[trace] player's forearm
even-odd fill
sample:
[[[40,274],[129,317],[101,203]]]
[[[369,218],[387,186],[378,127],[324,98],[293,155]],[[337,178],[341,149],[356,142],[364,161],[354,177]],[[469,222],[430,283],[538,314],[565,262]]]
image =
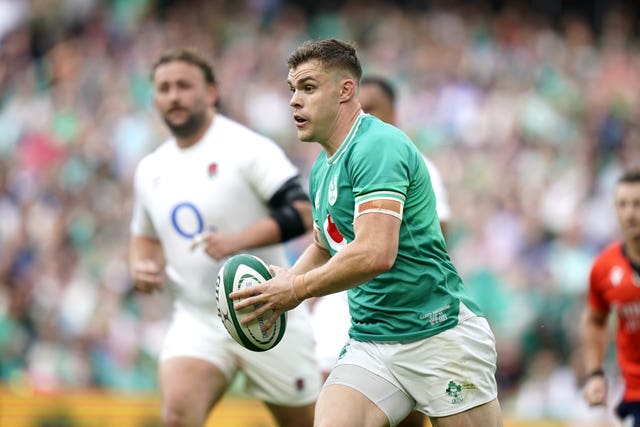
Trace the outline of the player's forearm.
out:
[[[295,274],[300,274],[305,273],[326,263],[330,258],[330,254],[328,250],[319,246],[319,245],[314,242],[308,246],[298,258],[289,271]]]
[[[240,251],[253,248],[266,246],[284,242],[301,235],[311,229],[312,224],[310,203],[301,201],[292,203],[290,211],[290,217],[284,214],[273,216],[269,216],[262,219],[238,232],[234,237],[237,246],[236,251]]]
[[[162,289],[165,278],[164,273],[165,264],[166,264],[161,245],[159,241],[151,238],[135,236],[131,238],[129,255],[130,271],[133,281],[134,289],[140,292],[149,293]]]
[[[389,270],[395,262],[398,253],[400,220],[394,216],[375,213],[368,213],[357,217],[354,223],[354,229],[355,239],[342,248],[325,263],[294,279],[293,286],[299,298],[307,298],[311,296],[321,296],[349,289],[368,281]],[[319,231],[315,231],[317,239]]]
[[[352,288],[372,279],[391,268],[393,262],[387,257],[376,256],[376,250],[366,247],[363,242],[353,242],[345,247],[325,263],[318,267],[309,271],[296,281],[296,289],[298,297],[322,296]]]
[[[604,359],[607,341],[607,329],[606,324],[603,320],[595,318],[588,313],[583,316],[581,332],[583,347],[583,356],[585,372],[588,374],[602,368]]]
[[[132,236],[130,240],[129,249],[129,259],[130,265],[134,265],[137,262],[144,260],[151,260],[155,262],[159,265],[164,265],[165,261],[162,247],[159,241],[155,239],[141,236]]]
[[[267,217],[239,231],[234,237],[238,245],[237,252],[244,250],[276,244],[281,242],[281,237],[278,224],[271,217]]]

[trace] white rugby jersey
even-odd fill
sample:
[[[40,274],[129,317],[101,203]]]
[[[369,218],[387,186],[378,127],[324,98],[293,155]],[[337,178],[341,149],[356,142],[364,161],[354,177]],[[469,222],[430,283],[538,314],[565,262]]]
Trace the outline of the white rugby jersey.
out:
[[[275,142],[220,114],[216,114],[211,126],[199,142],[186,149],[180,148],[174,139],[170,139],[140,161],[137,167],[134,180],[134,204],[130,230],[133,235],[157,238],[161,242],[167,262],[167,274],[175,285],[173,291],[179,300],[211,307],[215,305],[215,280],[222,262],[217,262],[208,256],[201,246],[191,252],[190,247],[193,237],[204,231],[236,232],[270,214],[266,203],[285,182],[298,174],[298,170]],[[283,244],[245,251],[254,254],[271,264],[287,267],[288,263]]]

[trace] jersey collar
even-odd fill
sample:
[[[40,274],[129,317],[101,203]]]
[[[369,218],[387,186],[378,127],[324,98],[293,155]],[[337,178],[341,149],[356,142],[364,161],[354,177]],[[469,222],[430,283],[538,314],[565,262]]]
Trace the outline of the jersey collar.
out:
[[[359,115],[353,125],[343,142],[338,149],[332,156],[327,158],[326,160],[329,165],[331,165],[338,161],[341,155],[345,152],[347,148],[351,143],[354,139],[362,122],[363,117],[367,115],[361,111]]]
[[[636,264],[632,261],[628,255],[625,242],[621,245],[622,247],[622,253],[623,255],[627,260],[635,272],[640,275],[640,265]]]

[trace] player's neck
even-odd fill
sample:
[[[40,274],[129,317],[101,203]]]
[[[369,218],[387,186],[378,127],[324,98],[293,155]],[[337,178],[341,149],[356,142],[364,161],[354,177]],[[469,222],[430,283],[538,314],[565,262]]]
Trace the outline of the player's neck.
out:
[[[351,130],[361,112],[360,105],[356,103],[354,104],[350,104],[350,108],[345,109],[341,117],[337,118],[336,126],[330,136],[325,143],[321,144],[327,153],[329,157],[333,156],[338,150]]]
[[[208,114],[206,119],[200,128],[196,132],[191,135],[183,137],[176,137],[176,142],[179,147],[183,149],[188,148],[194,145],[200,141],[209,128],[215,116],[215,112],[210,114]]]
[[[626,240],[624,244],[625,248],[625,253],[628,259],[635,265],[640,265],[640,236],[639,238]]]

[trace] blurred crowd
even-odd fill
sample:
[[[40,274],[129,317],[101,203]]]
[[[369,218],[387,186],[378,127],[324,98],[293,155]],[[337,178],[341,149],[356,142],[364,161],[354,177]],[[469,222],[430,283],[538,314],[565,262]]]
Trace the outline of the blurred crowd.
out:
[[[286,82],[286,57],[305,39],[333,37],[357,41],[365,73],[386,76],[398,87],[399,125],[438,166],[448,190],[453,213],[448,240],[449,253],[494,326],[499,350],[498,376],[504,405],[524,417],[565,418],[578,403],[581,371],[577,330],[591,262],[596,252],[618,235],[612,200],[612,186],[623,168],[640,165],[640,59],[634,16],[623,9],[608,9],[597,34],[584,16],[568,13],[556,20],[522,7],[491,8],[478,1],[424,8],[387,2],[355,0],[312,13],[292,3],[273,0],[219,1],[86,0],[22,1],[2,0],[0,4],[0,381],[16,389],[52,392],[71,387],[96,387],[119,392],[155,392],[155,360],[167,322],[168,295],[140,296],[133,294],[126,264],[132,173],[139,159],[168,136],[151,103],[150,64],[167,47],[190,46],[213,59],[223,113],[276,139],[306,175],[318,149],[296,141]],[[293,259],[301,246],[295,242],[288,246]],[[615,378],[614,354],[607,369]]]

